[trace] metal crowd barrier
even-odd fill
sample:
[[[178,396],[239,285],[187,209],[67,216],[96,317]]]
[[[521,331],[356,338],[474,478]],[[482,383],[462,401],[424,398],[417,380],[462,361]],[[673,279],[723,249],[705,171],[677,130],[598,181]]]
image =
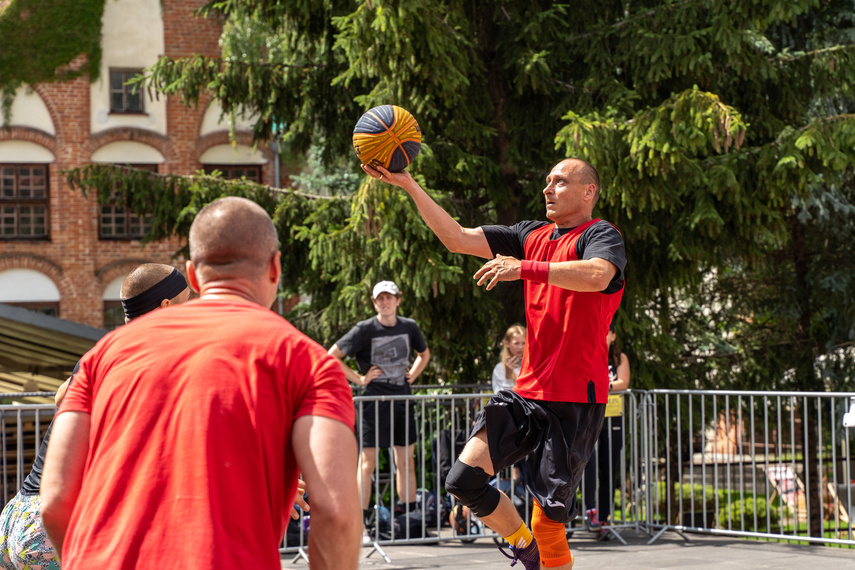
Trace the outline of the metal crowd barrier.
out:
[[[0,405],[0,423],[2,430],[0,434],[0,446],[2,446],[2,457],[0,461],[3,471],[2,489],[4,506],[17,494],[29,472],[45,433],[57,409],[51,404],[27,404],[21,405],[13,404],[11,405]]]
[[[656,390],[639,394],[640,473],[644,476],[636,493],[646,530],[655,531],[651,543],[667,530],[701,532],[709,534],[855,546],[852,515],[855,496],[855,463],[852,458],[855,442],[849,427],[843,427],[843,415],[848,410],[852,393],[698,391]]]
[[[623,422],[623,442],[612,439],[613,430],[606,430],[607,440],[597,452],[607,456],[600,463],[595,456],[594,486],[613,482],[614,492],[594,493],[593,505],[583,501],[590,479],[579,489],[579,516],[567,526],[568,538],[620,539],[625,530],[649,534],[651,543],[668,530],[687,538],[692,533],[839,545],[855,547],[855,458],[855,438],[842,423],[855,394],[843,393],[630,390],[611,404],[609,414]],[[504,540],[458,504],[444,489],[445,474],[463,447],[477,415],[491,394],[434,393],[391,397],[355,396],[357,437],[361,448],[372,448],[376,463],[371,482],[371,497],[366,501],[374,513],[367,520],[364,543],[388,561],[383,545],[490,539],[501,545]],[[0,405],[4,504],[14,497],[25,478],[56,408],[52,405]],[[393,451],[362,440],[360,424],[367,409],[402,400],[409,405],[392,412],[391,423],[415,419],[417,433],[414,454],[417,498],[414,509],[398,495],[399,479],[404,496],[411,491],[406,474],[393,463]],[[289,526],[280,552],[304,558],[312,521],[308,512]],[[530,520],[531,498],[508,468],[490,482],[512,497],[523,519]],[[610,519],[595,529],[585,513],[591,508],[603,513],[602,500],[614,499]]]
[[[390,562],[382,546],[390,544],[459,541],[469,542],[479,539],[491,539],[498,545],[505,544],[503,539],[457,503],[444,489],[445,476],[465,443],[478,413],[492,395],[487,393],[465,394],[440,394],[376,397],[355,396],[357,436],[361,448],[372,448],[376,460],[368,506],[375,512],[367,521],[363,542],[368,547]],[[568,539],[576,533],[591,532],[602,538],[608,536],[623,541],[620,534],[626,528],[643,531],[640,492],[644,478],[639,469],[640,444],[636,421],[627,421],[639,415],[637,394],[626,392],[621,399],[617,413],[626,420],[626,443],[618,464],[609,463],[619,497],[625,497],[615,506],[613,519],[610,524],[594,529],[585,515],[586,509],[599,507],[598,499],[589,506],[580,501],[577,518],[567,525]],[[402,414],[393,407],[389,423],[402,422],[406,427],[411,412],[416,418],[417,436],[415,447],[416,486],[417,492],[416,509],[412,510],[398,495],[397,482],[403,475],[392,459],[394,454],[392,449],[378,447],[376,443],[363,441],[361,430],[363,413],[372,406],[376,412],[382,402],[402,402],[410,402]],[[532,497],[513,475],[513,468],[507,468],[490,481],[511,497],[521,516],[526,522],[530,521]],[[295,559],[306,558],[307,529],[311,522],[293,522],[281,552],[295,554]],[[404,494],[409,490],[407,484],[402,484]]]
[[[693,533],[761,539],[855,546],[851,516],[855,505],[855,441],[842,419],[854,394],[843,393],[629,390],[610,406],[610,413],[623,421],[623,443],[613,441],[609,429],[601,451],[608,459],[601,464],[593,456],[595,486],[614,481],[612,516],[594,528],[585,513],[589,508],[604,512],[598,492],[592,504],[585,504],[585,479],[579,491],[579,515],[567,528],[568,538],[593,531],[595,538],[623,540],[621,534],[628,529],[649,535],[651,544],[668,530],[687,538]],[[399,399],[412,402],[418,430],[416,457],[417,486],[431,501],[417,504],[415,516],[423,521],[417,531],[394,524],[398,473],[391,459],[391,449],[375,449],[379,459],[374,472],[370,505],[376,505],[377,516],[389,521],[385,534],[379,531],[377,519],[369,521],[364,542],[388,560],[382,545],[395,543],[432,542],[489,538],[500,544],[502,539],[470,515],[454,521],[456,502],[443,491],[443,445],[456,456],[489,394],[439,394],[381,398],[355,397],[358,427],[365,407]],[[521,501],[521,515],[528,521],[532,497],[514,485],[510,469],[501,472],[493,483]],[[301,547],[286,546],[282,552],[301,552]],[[810,530],[821,523],[822,535]],[[403,508],[402,515],[414,514]]]

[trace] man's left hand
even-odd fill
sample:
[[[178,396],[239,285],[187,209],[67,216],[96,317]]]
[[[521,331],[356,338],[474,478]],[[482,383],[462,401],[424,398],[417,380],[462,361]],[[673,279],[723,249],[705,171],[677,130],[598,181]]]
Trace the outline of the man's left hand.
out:
[[[293,519],[297,520],[301,517],[295,507],[298,506],[304,511],[308,512],[311,508],[304,498],[306,491],[306,483],[302,479],[298,479],[298,485],[295,500],[295,506],[291,507],[290,517]]]
[[[473,278],[478,280],[476,285],[480,285],[489,280],[489,282],[486,287],[488,291],[495,287],[496,283],[502,281],[512,281],[520,279],[521,270],[520,269],[521,263],[518,259],[508,256],[496,255],[496,257],[485,264],[476,272]]]
[[[404,186],[413,179],[411,175],[408,171],[404,170],[397,172],[392,172],[381,166],[374,167],[362,164],[361,167],[365,173],[373,178],[392,185],[400,187]]]

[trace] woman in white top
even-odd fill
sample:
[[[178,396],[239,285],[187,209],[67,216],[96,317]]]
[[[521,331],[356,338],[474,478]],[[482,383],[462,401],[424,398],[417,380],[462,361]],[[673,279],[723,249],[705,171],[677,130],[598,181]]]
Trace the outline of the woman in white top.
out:
[[[525,346],[526,328],[520,325],[513,325],[506,332],[503,341],[503,347],[501,353],[501,361],[494,367],[492,375],[492,387],[494,394],[502,390],[511,390],[514,386],[521,367],[522,358]]]

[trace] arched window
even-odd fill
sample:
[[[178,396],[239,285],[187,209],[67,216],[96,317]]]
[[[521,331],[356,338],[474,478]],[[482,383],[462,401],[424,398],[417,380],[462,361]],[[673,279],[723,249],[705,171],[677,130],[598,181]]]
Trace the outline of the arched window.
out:
[[[55,161],[53,153],[31,141],[0,141],[0,154],[3,158],[0,164],[0,239],[47,239],[49,232],[49,164]]]
[[[50,316],[59,317],[59,309],[60,295],[59,290],[51,279],[40,272],[31,269],[18,268],[0,271],[0,303],[6,304],[37,311]]]
[[[245,179],[259,183],[262,181],[262,167],[267,161],[261,152],[255,151],[249,146],[238,144],[233,146],[226,144],[214,146],[205,151],[200,158],[204,171],[209,174],[215,171],[220,171],[224,179]]]
[[[118,240],[141,239],[151,226],[151,215],[140,216],[128,210],[119,191],[112,194],[110,204],[103,204],[99,206],[99,240]],[[96,150],[91,157],[92,163],[108,163],[125,165],[157,173],[158,165],[165,162],[163,155],[156,149],[146,144],[134,141],[117,141],[105,145]]]

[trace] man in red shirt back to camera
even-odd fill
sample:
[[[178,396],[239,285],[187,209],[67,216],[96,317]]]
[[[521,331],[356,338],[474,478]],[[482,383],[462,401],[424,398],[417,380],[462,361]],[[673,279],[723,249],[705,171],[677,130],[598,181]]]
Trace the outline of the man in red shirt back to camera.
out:
[[[361,520],[355,469],[357,454],[351,391],[338,362],[321,347],[269,309],[276,297],[281,269],[276,231],[266,211],[247,199],[231,197],[214,201],[199,212],[190,229],[187,271],[191,285],[202,298],[146,315],[104,337],[84,358],[58,413],[48,451],[42,486],[42,519],[65,570],[92,568],[166,568],[186,566],[208,569],[260,568],[273,570],[281,567],[278,549],[301,474],[311,493],[312,528],[308,542],[311,568],[356,569],[361,541]]]
[[[485,523],[510,543],[512,566],[521,561],[526,570],[545,568],[572,568],[574,561],[565,535],[565,523],[574,519],[577,510],[576,491],[602,426],[608,394],[606,331],[621,300],[624,285],[625,249],[620,233],[611,223],[592,217],[600,190],[599,174],[589,162],[572,158],[557,163],[547,176],[544,191],[547,221],[523,221],[511,226],[491,225],[464,229],[424,191],[406,170],[398,173],[362,165],[367,174],[404,189],[411,196],[425,222],[450,251],[491,259],[473,276],[490,291],[499,281],[524,280],[527,335],[520,372],[513,390],[503,390],[496,394],[476,419],[470,438],[446,479],[446,489]],[[534,497],[531,532],[525,525],[509,498],[487,482],[493,474],[518,462],[524,483]]]

